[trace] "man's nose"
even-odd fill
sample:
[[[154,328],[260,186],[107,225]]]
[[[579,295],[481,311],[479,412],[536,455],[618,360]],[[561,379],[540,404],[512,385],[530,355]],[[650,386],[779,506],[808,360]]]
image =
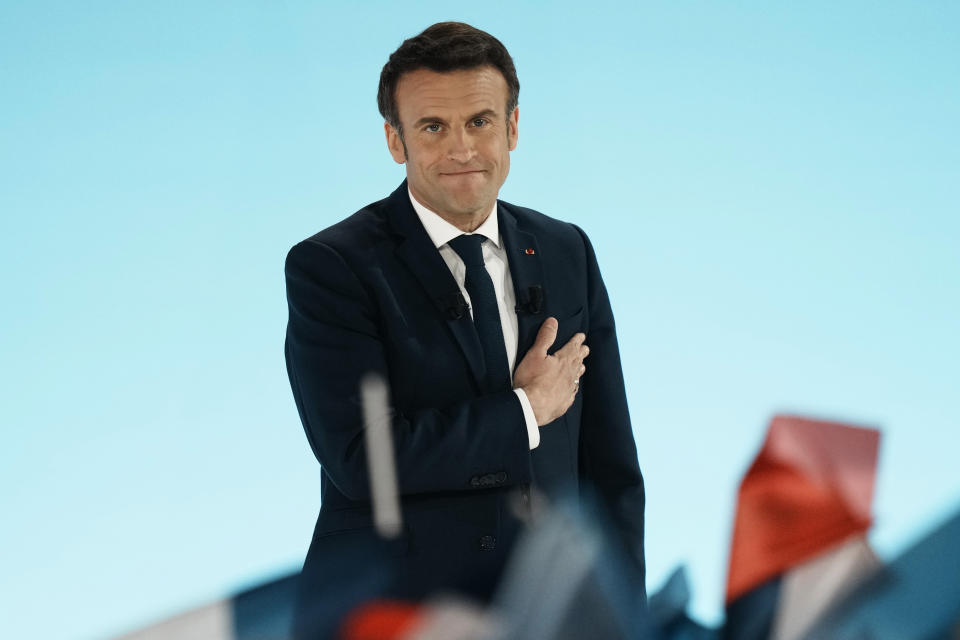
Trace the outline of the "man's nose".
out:
[[[472,160],[476,153],[473,138],[463,129],[459,129],[451,132],[448,138],[448,145],[447,154],[449,159],[461,163],[466,163]]]

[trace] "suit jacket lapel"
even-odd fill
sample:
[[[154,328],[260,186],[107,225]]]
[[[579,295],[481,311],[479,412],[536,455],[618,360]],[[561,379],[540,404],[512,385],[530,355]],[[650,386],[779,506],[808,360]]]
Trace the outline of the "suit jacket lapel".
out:
[[[400,261],[404,263],[427,292],[437,311],[444,319],[466,359],[476,382],[482,389],[486,373],[482,349],[476,329],[468,312],[462,312],[459,318],[451,314],[451,306],[460,294],[460,290],[449,269],[423,227],[410,202],[406,180],[388,197],[388,218],[394,230],[403,238],[397,248],[396,253]]]
[[[518,346],[515,366],[520,362],[523,356],[533,344],[538,330],[546,316],[546,299],[540,250],[535,236],[519,228],[516,216],[505,207],[502,202],[498,204],[500,232],[503,238],[517,302],[518,332]],[[540,298],[539,309],[535,311],[530,307],[531,297],[530,289],[534,287],[540,288]]]

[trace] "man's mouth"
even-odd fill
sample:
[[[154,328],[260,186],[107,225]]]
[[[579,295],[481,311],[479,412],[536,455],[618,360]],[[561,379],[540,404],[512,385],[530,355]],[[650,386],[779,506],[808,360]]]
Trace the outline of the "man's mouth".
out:
[[[478,170],[469,170],[449,172],[441,172],[441,175],[446,176],[462,176],[475,174],[484,173],[484,170]]]

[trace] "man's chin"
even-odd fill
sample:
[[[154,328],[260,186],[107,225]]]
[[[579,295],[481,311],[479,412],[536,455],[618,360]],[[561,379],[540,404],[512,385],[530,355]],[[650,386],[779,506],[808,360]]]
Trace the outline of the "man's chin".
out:
[[[452,203],[448,210],[459,216],[472,217],[478,214],[487,214],[492,207],[492,201],[482,200],[459,201]]]
[[[470,214],[481,211],[485,211],[491,208],[496,198],[496,192],[490,193],[485,189],[483,190],[472,190],[468,192],[454,193],[448,197],[447,202],[451,210],[464,214]]]
[[[478,213],[488,213],[496,199],[497,192],[487,188],[453,189],[438,189],[434,191],[433,204],[419,200],[437,213],[455,216],[459,218],[472,218]]]

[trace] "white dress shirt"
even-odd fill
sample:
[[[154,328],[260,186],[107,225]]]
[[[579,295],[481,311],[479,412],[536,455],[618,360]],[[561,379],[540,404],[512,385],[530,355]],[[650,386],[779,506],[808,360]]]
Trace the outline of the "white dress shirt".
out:
[[[518,342],[518,321],[515,308],[516,300],[506,252],[499,231],[496,201],[487,219],[472,233],[481,234],[488,240],[481,245],[484,263],[492,281],[496,295],[511,379],[517,356]],[[471,299],[465,287],[466,266],[448,242],[465,233],[417,201],[408,190],[410,200],[425,229],[451,272],[468,304]],[[536,448],[540,441],[540,433],[532,407],[524,390],[517,387],[514,391],[520,401],[525,419],[530,449]],[[470,312],[472,317],[473,310],[471,305]]]

